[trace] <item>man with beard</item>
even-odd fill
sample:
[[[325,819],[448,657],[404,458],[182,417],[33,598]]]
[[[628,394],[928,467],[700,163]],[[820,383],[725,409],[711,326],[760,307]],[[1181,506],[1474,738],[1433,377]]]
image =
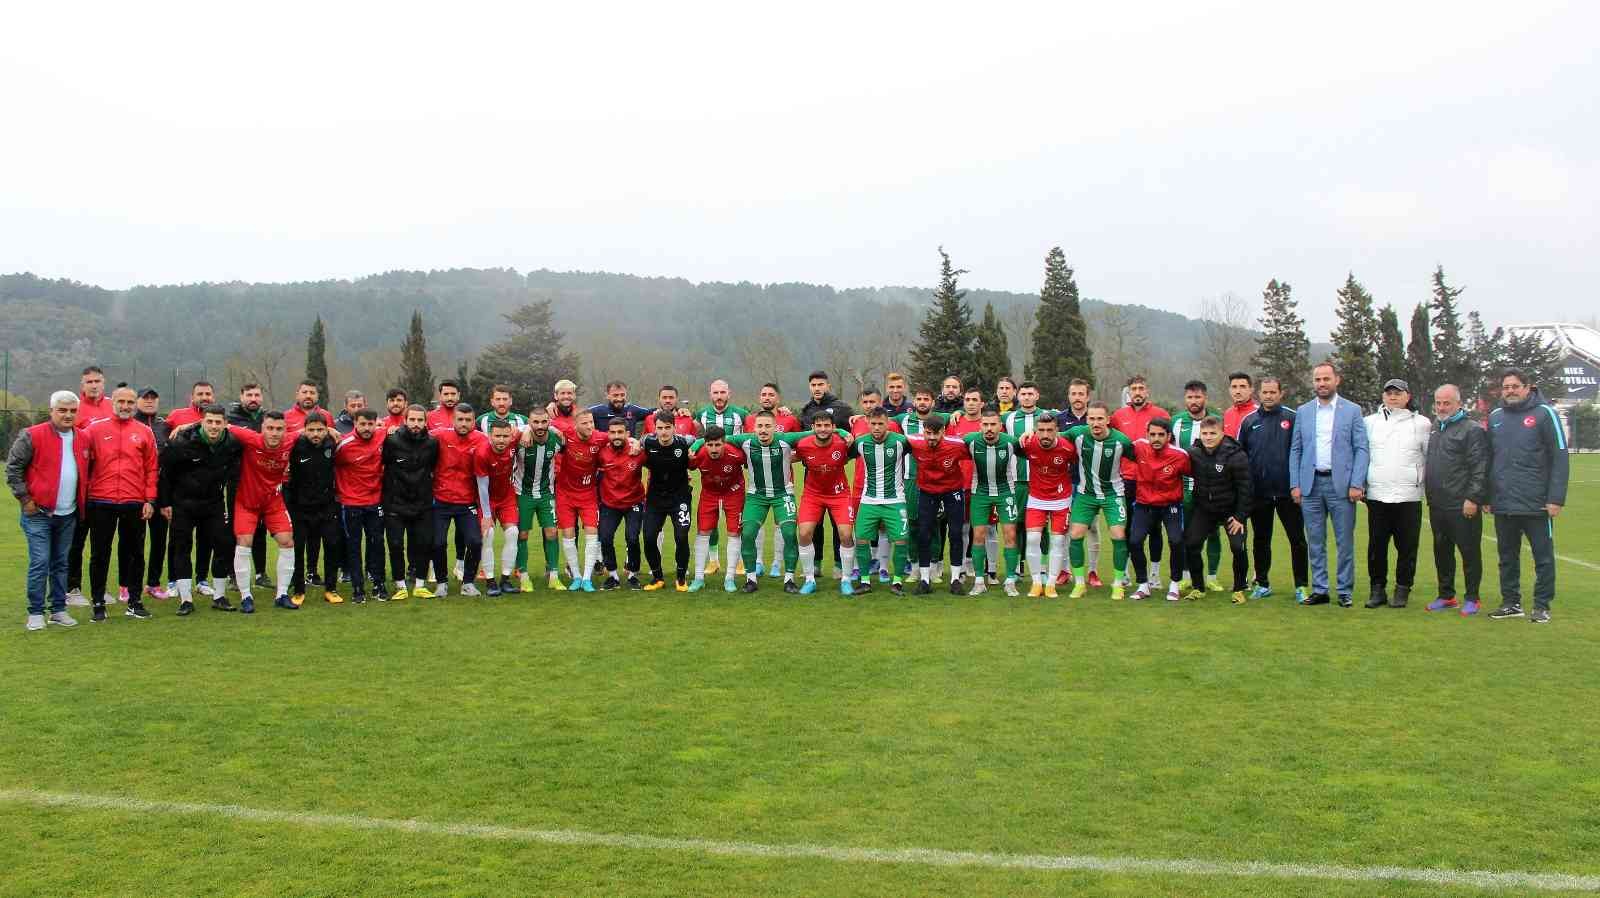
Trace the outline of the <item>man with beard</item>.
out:
[[[629,388],[623,381],[613,381],[606,384],[605,389],[607,401],[593,405],[588,409],[593,414],[595,431],[609,434],[611,420],[621,420],[629,437],[636,435],[640,424],[652,410],[629,401]]]
[[[168,523],[163,515],[153,513],[147,520],[148,557],[145,572],[144,596],[163,600],[169,597],[169,592],[162,579],[165,570],[168,547]],[[147,386],[139,391],[134,419],[150,428],[154,437],[157,458],[166,445],[170,428],[163,416],[159,414],[159,393],[151,386]]]
[[[695,575],[687,591],[698,592],[704,587],[704,578],[716,570],[707,561],[713,537],[717,530],[719,515],[724,519],[728,534],[725,591],[732,592],[737,589],[735,577],[742,549],[742,513],[745,487],[744,474],[745,457],[742,451],[726,442],[727,432],[717,424],[707,428],[702,438],[690,447],[691,466],[701,472],[700,494],[697,510],[698,533],[695,544]]]
[[[607,434],[593,429],[594,415],[587,408],[575,412],[573,434],[560,445],[556,468],[555,510],[563,554],[571,577],[567,587],[569,591],[593,592],[592,571],[603,568],[598,532],[599,518],[598,477],[601,450],[606,444]],[[576,540],[580,527],[585,539],[581,566]]]
[[[105,393],[105,378],[102,369],[94,364],[84,368],[81,375],[78,412],[73,426],[81,433],[93,424],[113,417],[113,405]],[[92,604],[81,592],[83,554],[89,537],[90,528],[86,515],[88,510],[80,508],[68,557],[68,584],[67,605],[82,606]]]
[[[112,393],[112,417],[95,423],[81,433],[88,451],[87,525],[90,531],[90,594],[93,605],[92,622],[105,621],[107,599],[116,600],[106,594],[112,539],[117,538],[120,599],[127,603],[126,616],[145,620],[151,616],[142,603],[145,522],[154,514],[154,502],[157,498],[158,462],[154,435],[147,425],[134,420],[137,400],[133,388],[120,384]]]
[[[205,408],[214,402],[214,391],[212,383],[201,380],[192,385],[189,405],[173,410],[166,415],[166,423],[169,428],[175,428],[185,425],[199,422],[203,417]]]
[[[227,425],[247,428],[259,432],[261,428],[264,414],[264,394],[259,384],[248,382],[241,386],[238,400],[228,407]],[[251,544],[252,560],[256,570],[261,572],[255,585],[265,587],[271,587],[264,572],[266,564],[266,532],[264,526],[255,533]],[[228,508],[233,508],[237,483],[229,486]],[[198,588],[202,594],[209,594],[209,589],[203,582]],[[231,540],[229,555],[231,559]]]
[[[1202,380],[1191,380],[1184,386],[1184,398],[1185,408],[1171,419],[1171,441],[1173,446],[1186,452],[1189,447],[1199,443],[1199,423],[1207,417],[1215,416],[1216,412],[1207,408],[1208,388]],[[1221,540],[1217,533],[1217,528],[1211,528],[1205,547],[1206,562],[1205,581],[1207,589],[1222,592],[1222,585],[1217,578],[1221,557]],[[1185,476],[1183,513],[1186,519],[1192,515],[1193,476]]]
[[[1045,414],[1051,414],[1054,418],[1059,413],[1038,407],[1040,395],[1037,383],[1025,380],[1018,388],[1016,394],[1017,407],[1001,418],[1004,431],[1016,441],[1033,432],[1038,419]],[[1028,502],[1030,476],[1027,455],[1018,451],[1016,458],[1015,505],[1018,519],[1014,531],[1013,543],[1026,543],[1026,529],[1025,511]],[[1013,578],[1021,575],[1020,566],[1017,570],[1006,572],[1006,578]],[[1047,529],[1041,529],[1041,540],[1047,540],[1050,535]],[[1085,385],[1083,404],[1087,405],[1087,390]],[[1040,551],[1044,553],[1047,549],[1042,543]]]
[[[1307,599],[1308,565],[1305,527],[1300,505],[1291,497],[1289,481],[1289,462],[1295,411],[1282,404],[1282,384],[1276,377],[1264,377],[1259,384],[1260,407],[1241,421],[1238,441],[1247,454],[1251,473],[1252,510],[1248,527],[1252,533],[1255,585],[1248,596],[1256,600],[1272,595],[1270,584],[1274,516],[1280,521],[1289,543],[1297,604]]]
[[[1018,388],[1017,382],[1009,376],[1003,376],[997,382],[995,389],[996,400],[995,405],[998,412],[1003,415],[1011,411],[1015,406],[1015,399]]]
[[[836,551],[852,550],[850,529],[854,522],[854,504],[846,474],[851,438],[847,435],[836,435],[831,413],[819,409],[812,417],[812,434],[794,443],[794,457],[805,466],[806,474],[797,517],[798,563],[806,580],[799,590],[802,595],[815,593],[817,572],[815,540],[818,526],[825,512],[835,523],[845,525],[836,542]],[[845,595],[853,593],[849,566],[836,558],[835,572],[840,581],[840,592]]]
[[[804,428],[799,419],[782,404],[781,395],[777,384],[768,382],[758,392],[758,406],[755,413],[747,417],[742,430],[746,433],[755,433],[755,416],[764,411],[773,417],[773,432],[778,434],[799,432]],[[785,575],[779,559],[787,557],[784,532],[774,524],[772,528],[772,566],[765,567],[766,550],[765,537],[759,538],[755,542],[756,575],[760,576],[765,568],[775,578]],[[827,377],[823,374],[823,395],[827,395]],[[743,573],[742,551],[739,569],[730,573]],[[733,431],[727,431],[730,437],[735,435]],[[714,558],[712,564],[714,573],[715,565]]]
[[[455,410],[460,400],[460,386],[455,380],[442,380],[437,387],[435,408],[428,413],[427,421],[430,432],[454,429]]]
[[[293,444],[287,437],[287,425],[284,413],[269,411],[263,414],[261,432],[230,425],[230,432],[242,445],[239,482],[233,507],[232,521],[236,544],[233,561],[235,580],[241,596],[239,611],[245,615],[255,612],[251,584],[252,542],[259,523],[280,547],[275,571],[280,591],[275,598],[290,601],[285,591],[293,574],[294,546],[292,526],[280,490],[287,471]],[[326,412],[315,410],[326,422]]]
[[[1024,464],[1015,438],[1006,433],[999,410],[991,406],[982,412],[980,433],[967,435],[964,440],[973,471],[970,486],[968,522],[972,530],[974,561],[974,581],[971,594],[978,595],[986,591],[986,577],[991,566],[988,554],[993,531],[999,531],[1003,555],[1001,577],[1006,595],[1017,596],[1016,578],[1019,565],[1015,534],[1019,513],[1017,498],[1017,474]]]
[[[438,442],[438,454],[433,481],[434,497],[433,565],[437,584],[435,591],[441,598],[448,594],[447,539],[449,528],[454,523],[458,539],[464,541],[463,572],[477,572],[483,546],[480,514],[488,512],[479,508],[475,476],[477,454],[489,439],[475,429],[474,410],[469,404],[457,402],[453,407],[454,420],[452,428],[432,431]],[[480,595],[472,579],[462,574],[460,596],[471,597]]]
[[[924,420],[924,433],[906,438],[911,452],[917,463],[917,487],[920,507],[916,535],[919,579],[913,593],[920,595],[931,594],[931,580],[935,549],[942,557],[946,540],[935,536],[942,523],[947,533],[950,552],[950,592],[955,595],[967,594],[961,579],[963,567],[963,526],[966,522],[966,489],[972,479],[962,473],[970,458],[968,447],[959,434],[947,433],[946,421],[935,415]],[[984,573],[978,570],[974,575],[981,577]]]
[[[477,449],[474,461],[474,471],[482,531],[484,563],[479,567],[486,582],[486,592],[491,597],[518,593],[520,586],[514,577],[516,548],[519,541],[519,512],[513,474],[517,461],[516,450],[520,432],[509,419],[502,418],[488,421],[488,441]],[[502,526],[503,538],[499,554],[501,576],[495,578],[493,561],[494,555],[493,529],[496,522]]]
[[[1182,578],[1185,553],[1183,542],[1185,482],[1192,465],[1188,453],[1172,444],[1172,423],[1162,418],[1151,422],[1146,438],[1134,441],[1132,452],[1122,461],[1125,481],[1136,482],[1138,491],[1132,520],[1128,522],[1129,536],[1128,545],[1136,586],[1134,600],[1144,600],[1159,590],[1159,570],[1149,567],[1144,551],[1144,543],[1149,533],[1165,531],[1170,557],[1170,582],[1167,601],[1178,601],[1182,591]]]
[[[1087,412],[1088,424],[1069,429],[1063,439],[1074,447],[1079,475],[1071,501],[1069,550],[1075,581],[1071,598],[1081,598],[1087,593],[1088,583],[1085,568],[1084,536],[1100,516],[1104,517],[1113,548],[1113,562],[1117,574],[1112,586],[1112,600],[1123,599],[1126,583],[1124,571],[1128,569],[1126,530],[1128,503],[1126,494],[1133,490],[1123,479],[1122,459],[1132,456],[1133,441],[1124,433],[1109,426],[1109,415],[1105,403],[1096,401],[1089,404]],[[1160,543],[1157,535],[1151,542]]]
[[[946,377],[941,381],[940,392],[935,401],[934,410],[950,415],[958,413],[962,408],[962,380],[957,376],[952,374]]]
[[[1146,435],[1151,421],[1160,418],[1172,419],[1171,415],[1164,409],[1149,402],[1149,389],[1146,377],[1141,374],[1136,374],[1127,380],[1128,401],[1111,415],[1110,426],[1124,435],[1129,443]],[[1152,564],[1158,565],[1162,559],[1162,541],[1159,533],[1151,533],[1147,551]],[[1123,497],[1125,505],[1122,518],[1125,522],[1131,515],[1133,498],[1137,486],[1130,484]],[[1126,578],[1132,572],[1119,568],[1116,573],[1118,579]]]
[[[384,428],[385,432],[391,432],[405,426],[406,422],[406,410],[410,404],[409,398],[403,389],[391,388],[385,394],[385,405],[387,414],[379,419],[379,425]]]
[[[332,415],[319,407],[320,389],[317,383],[307,380],[298,384],[295,403],[283,413],[286,430],[286,439],[292,441],[303,428],[307,418],[313,415],[322,416],[325,420],[332,421]],[[355,397],[359,402],[359,407],[365,407],[364,397],[358,392]]]
[[[682,435],[692,440],[697,434],[696,423],[693,416],[688,409],[679,405],[677,388],[672,385],[663,385],[658,392],[658,407],[645,416],[642,426],[642,434],[647,438],[655,435],[655,421],[660,418],[667,418],[672,422],[675,433]]]
[[[274,606],[292,611],[303,604],[306,585],[320,558],[324,566],[325,597],[338,582],[338,566],[341,543],[336,484],[335,437],[320,414],[308,417],[290,452],[288,476],[283,485],[284,504],[290,513],[294,544],[293,569],[287,595],[275,598]],[[360,420],[370,420],[371,410],[361,409],[352,423],[353,430]]]
[[[1490,413],[1489,512],[1494,515],[1502,605],[1489,616],[1497,621],[1522,616],[1521,591],[1521,543],[1527,540],[1535,565],[1534,608],[1528,619],[1535,624],[1549,624],[1556,583],[1553,523],[1566,503],[1570,463],[1564,429],[1557,413],[1523,371],[1509,367],[1501,376],[1501,406]]]
[[[425,581],[433,552],[433,521],[434,475],[438,463],[439,447],[437,438],[430,434],[426,425],[427,410],[418,403],[406,408],[404,427],[386,432],[381,448],[382,492],[383,523],[394,577],[402,585],[409,584],[409,597],[426,599],[435,597]]]
[[[579,410],[575,404],[576,384],[568,379],[561,379],[553,387],[553,400],[548,404],[546,409],[551,418],[551,426],[563,437],[570,440],[574,436],[575,426],[575,416]]]
[[[644,586],[646,590],[659,590],[665,586],[660,544],[664,526],[670,520],[675,541],[676,591],[688,592],[687,571],[691,556],[688,538],[692,493],[688,473],[690,465],[690,438],[674,431],[674,423],[690,418],[660,416],[653,419],[653,433],[643,441],[644,465],[649,474],[643,511],[643,545],[646,562],[652,569],[652,581]]]
[[[354,428],[355,413],[367,407],[364,394],[358,390],[348,390],[346,394],[345,406],[333,421],[333,426],[336,436],[342,436],[351,432]]]
[[[173,429],[159,463],[157,506],[170,525],[172,574],[180,601],[177,615],[186,616],[193,612],[193,577],[206,577],[206,569],[191,567],[192,542],[207,541],[212,547],[207,556],[210,562],[212,605],[216,610],[236,611],[226,597],[227,554],[233,541],[230,530],[227,494],[238,476],[242,446],[228,429],[224,407],[214,404],[206,408],[200,422]]]
[[[1337,551],[1336,585],[1340,607],[1352,607],[1355,574],[1354,555],[1354,530],[1357,504],[1364,498],[1370,457],[1367,433],[1360,406],[1338,395],[1341,378],[1331,361],[1314,366],[1312,378],[1315,397],[1298,408],[1292,429],[1289,472],[1292,498],[1301,506],[1305,522],[1313,592],[1304,605],[1329,605],[1329,574],[1326,544],[1328,519],[1332,519]]]
[[[1091,385],[1085,379],[1075,378],[1069,381],[1067,407],[1056,413],[1058,429],[1063,432],[1074,427],[1087,425],[1087,408],[1090,401]],[[1088,584],[1092,589],[1104,586],[1098,574],[1101,543],[1098,523],[1088,528],[1086,538],[1087,566],[1089,571]],[[1070,573],[1063,569],[1057,584],[1063,586],[1070,577]],[[1074,465],[1072,476],[1075,485],[1078,478],[1078,467]]]
[[[339,439],[333,453],[334,480],[338,505],[339,528],[344,548],[344,566],[350,582],[353,603],[364,604],[369,585],[376,601],[383,602],[391,598],[385,574],[384,553],[387,532],[382,497],[384,433],[378,426],[375,410],[363,409],[354,417],[354,428],[351,433]],[[331,604],[339,604],[342,598],[335,591],[338,581],[324,584],[325,600]],[[400,599],[408,597],[401,583],[394,596]],[[400,570],[395,570],[396,579],[400,580]]]
[[[644,462],[643,454],[630,438],[626,418],[616,415],[608,424],[605,444],[601,448],[598,460],[601,477],[599,483],[599,518],[598,533],[604,566],[607,576],[601,589],[611,590],[621,587],[614,541],[618,525],[623,526],[627,554],[625,568],[627,584],[630,589],[641,589],[637,574],[640,568],[640,540],[645,492],[641,474]]]
[[[529,572],[529,542],[533,529],[537,524],[542,538],[548,585],[550,589],[562,589],[559,571],[561,564],[560,546],[554,500],[554,471],[556,458],[566,439],[552,427],[549,413],[541,408],[534,408],[527,417],[528,425],[520,437],[521,479],[518,499],[519,519],[516,567],[520,574],[519,586],[524,593],[533,590]]]

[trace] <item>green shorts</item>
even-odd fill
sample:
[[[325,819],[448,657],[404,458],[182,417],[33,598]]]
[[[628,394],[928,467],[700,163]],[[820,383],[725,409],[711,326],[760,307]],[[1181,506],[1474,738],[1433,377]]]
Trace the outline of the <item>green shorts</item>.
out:
[[[797,504],[794,495],[785,495],[770,497],[747,493],[741,515],[744,526],[748,527],[753,522],[757,529],[764,523],[770,511],[779,526],[794,524],[796,520]]]
[[[1103,514],[1109,526],[1124,526],[1126,519],[1126,508],[1122,497],[1112,496],[1101,498],[1079,494],[1075,494],[1072,499],[1070,517],[1070,524],[1093,525],[1097,514]]]
[[[1017,521],[1017,505],[1014,495],[992,496],[974,493],[969,497],[969,523],[973,528],[990,526],[991,511],[1001,524],[1012,525]]]
[[[908,528],[908,520],[906,506],[901,501],[890,504],[861,504],[857,513],[855,532],[855,539],[858,545],[874,543],[880,525],[886,530],[891,542],[901,542],[905,540]]]
[[[555,528],[557,524],[554,508],[554,499],[552,495],[536,497],[525,495],[518,495],[519,527],[523,533],[530,533],[536,519],[540,528]]]
[[[905,498],[905,504],[908,520],[916,520],[918,508],[920,503],[920,493],[916,485],[915,477],[903,480]]]

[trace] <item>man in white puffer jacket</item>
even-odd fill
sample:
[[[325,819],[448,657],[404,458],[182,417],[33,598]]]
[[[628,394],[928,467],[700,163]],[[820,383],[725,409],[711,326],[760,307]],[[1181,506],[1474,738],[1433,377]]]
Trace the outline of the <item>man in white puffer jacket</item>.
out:
[[[1369,532],[1368,562],[1371,596],[1364,607],[1406,607],[1416,570],[1424,490],[1424,470],[1427,448],[1432,429],[1429,420],[1412,410],[1409,386],[1405,381],[1394,377],[1384,384],[1382,408],[1364,419],[1370,446],[1370,461],[1366,501]],[[1388,547],[1392,538],[1396,548],[1395,591],[1392,600],[1387,593]]]

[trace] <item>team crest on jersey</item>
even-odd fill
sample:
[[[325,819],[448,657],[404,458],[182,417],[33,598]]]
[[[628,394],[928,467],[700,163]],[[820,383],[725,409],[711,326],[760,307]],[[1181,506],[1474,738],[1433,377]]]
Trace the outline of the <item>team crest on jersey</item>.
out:
[[[1523,419],[1523,424],[1525,428],[1533,428],[1536,424],[1536,419],[1532,416],[1528,416]]]
[[[1214,465],[1216,473],[1222,473],[1224,469],[1224,465],[1219,463]]]
[[[831,454],[831,460],[838,462],[842,457],[842,453],[838,450],[834,450]]]
[[[674,451],[674,457],[681,457],[683,453],[681,448],[675,448]]]
[[[1058,466],[1065,464],[1065,460],[1064,456],[1055,456],[1053,459],[1053,463]]]
[[[1170,475],[1172,472],[1172,467],[1169,465],[1163,467],[1162,472],[1165,475]]]
[[[333,454],[333,450],[330,448],[326,448],[323,452],[325,458],[332,458]]]
[[[1284,430],[1289,430],[1291,427],[1291,422],[1287,420],[1280,421],[1280,428]]]

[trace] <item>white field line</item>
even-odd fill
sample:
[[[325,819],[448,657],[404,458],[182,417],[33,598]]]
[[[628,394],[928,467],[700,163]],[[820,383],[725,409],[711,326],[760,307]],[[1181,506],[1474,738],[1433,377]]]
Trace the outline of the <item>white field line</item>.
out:
[[[1369,882],[1402,881],[1442,886],[1513,890],[1600,891],[1600,876],[1556,873],[1475,871],[1387,866],[1360,866],[1191,859],[1160,859],[1083,855],[1029,855],[917,848],[875,848],[798,844],[775,844],[473,824],[261,809],[235,805],[148,800],[124,797],[14,789],[0,791],[0,803],[78,810],[97,810],[171,816],[212,816],[254,823],[284,824],[304,827],[379,831],[565,846],[613,848],[769,859],[817,859],[837,862],[1127,874],[1335,880]]]
[[[1600,564],[1595,563],[1559,554],[1553,556],[1559,561],[1593,570],[1600,571]],[[1492,543],[1498,543],[1492,532],[1493,524],[1492,518],[1486,522],[1483,537]],[[1428,529],[1431,537],[1431,526],[1425,514],[1422,523]],[[1523,551],[1525,556],[1531,557],[1531,550],[1524,546]],[[1419,560],[1421,560],[1421,549],[1419,545]],[[1558,525],[1561,518],[1556,518]],[[1485,559],[1491,561],[1494,559]]]

